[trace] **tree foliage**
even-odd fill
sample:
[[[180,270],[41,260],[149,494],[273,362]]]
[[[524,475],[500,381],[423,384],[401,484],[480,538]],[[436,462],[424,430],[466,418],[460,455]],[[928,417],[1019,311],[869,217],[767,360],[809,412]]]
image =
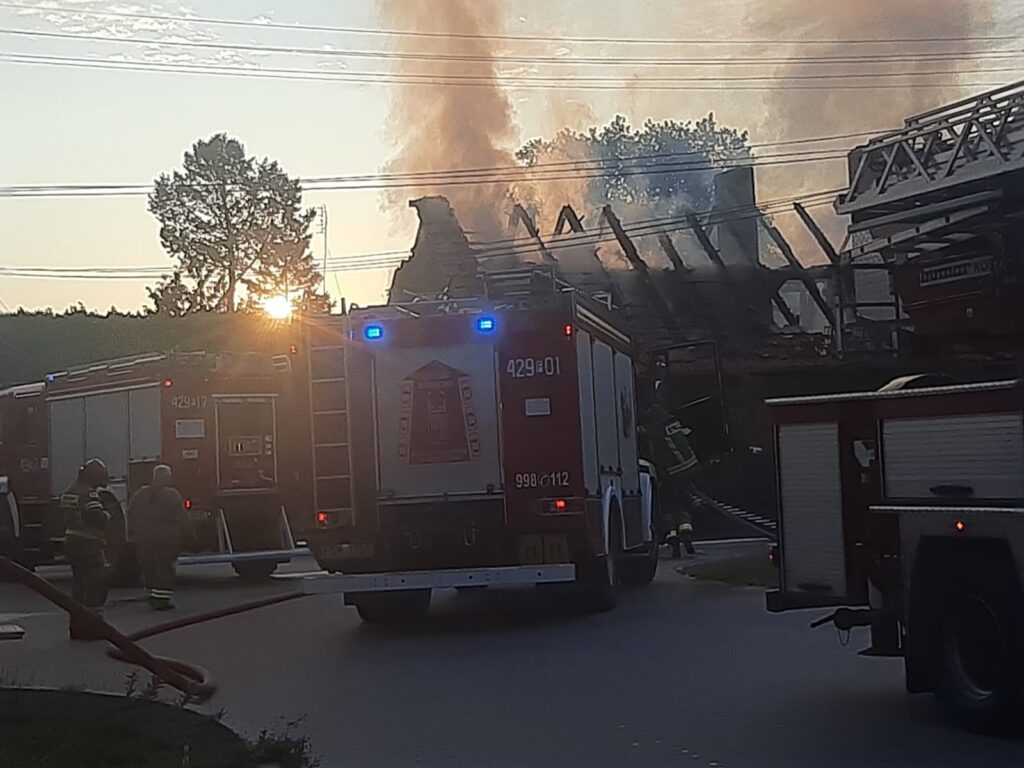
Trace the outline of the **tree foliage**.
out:
[[[157,177],[148,208],[159,222],[161,244],[175,262],[174,270],[148,292],[157,311],[175,316],[204,311],[230,312],[255,306],[265,297],[284,294],[294,297],[307,309],[328,310],[330,303],[322,288],[322,278],[309,252],[310,227],[316,212],[303,209],[300,181],[289,178],[276,161],[246,156],[242,143],[222,133],[196,142],[184,156],[183,168]]]
[[[516,154],[518,160],[528,166],[561,161],[601,161],[602,174],[587,180],[587,202],[595,206],[618,202],[643,206],[669,213],[687,208],[701,210],[711,207],[713,167],[731,159],[751,157],[747,132],[720,126],[712,113],[697,122],[668,120],[657,122],[649,119],[638,129],[633,128],[624,116],[619,115],[603,127],[592,127],[585,132],[564,129],[549,140],[536,138],[526,143]]]

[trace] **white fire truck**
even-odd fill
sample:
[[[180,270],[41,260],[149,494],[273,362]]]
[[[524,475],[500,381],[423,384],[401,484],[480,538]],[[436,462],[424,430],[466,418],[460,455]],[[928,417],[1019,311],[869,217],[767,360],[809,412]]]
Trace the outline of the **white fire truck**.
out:
[[[658,551],[654,528],[655,479],[638,457],[633,348],[606,310],[577,293],[549,288],[485,299],[428,301],[353,310],[349,315],[310,322],[306,352],[309,366],[315,496],[318,530],[308,536],[319,565],[336,575],[306,579],[309,593],[342,592],[367,621],[386,621],[426,612],[433,588],[568,583],[586,606],[600,611],[614,606],[619,585],[649,583],[656,574]]]
[[[836,606],[836,612],[815,624],[831,621],[840,629],[869,625],[872,639],[867,655],[904,657],[907,688],[912,692],[935,692],[960,724],[974,730],[1005,733],[1024,728],[1024,384],[1019,380],[915,389],[910,379],[876,392],[772,400],[767,403],[773,417],[781,533],[781,589],[768,595],[769,611]]]

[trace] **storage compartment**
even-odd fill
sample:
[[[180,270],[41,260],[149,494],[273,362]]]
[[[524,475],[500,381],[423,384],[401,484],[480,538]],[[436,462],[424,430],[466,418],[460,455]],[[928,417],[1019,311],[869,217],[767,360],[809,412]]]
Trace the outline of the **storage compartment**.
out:
[[[277,473],[275,406],[273,398],[256,396],[216,397],[217,458],[218,488],[223,491],[249,491],[268,490],[276,487]]]

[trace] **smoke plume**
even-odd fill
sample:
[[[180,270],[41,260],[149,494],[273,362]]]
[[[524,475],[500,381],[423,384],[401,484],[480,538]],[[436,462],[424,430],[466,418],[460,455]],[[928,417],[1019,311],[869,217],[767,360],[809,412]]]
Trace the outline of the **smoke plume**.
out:
[[[878,73],[898,71],[906,75],[898,78],[861,78],[830,81],[838,84],[858,87],[829,89],[765,91],[761,115],[752,115],[748,127],[764,142],[811,136],[834,136],[881,129],[898,129],[909,116],[986,88],[975,83],[991,82],[991,76],[970,74],[980,63],[959,59],[943,61],[920,60],[910,56],[899,61],[863,61],[847,65],[802,64],[795,61],[777,67],[772,74],[782,77],[815,77],[823,74]],[[957,42],[957,37],[991,34],[998,0],[890,0],[886,2],[822,2],[818,0],[750,0],[744,24],[746,36],[792,40],[867,40],[881,38],[951,38],[950,44],[869,44],[801,43],[788,46],[772,46],[771,52],[788,58],[906,54],[971,49],[971,43]],[[841,187],[847,182],[845,164],[817,162],[761,168],[758,172],[759,198],[763,200]],[[845,232],[844,222],[824,212],[818,215],[838,243]],[[798,252],[822,255],[808,242],[801,227],[793,235],[803,241]],[[834,145],[841,148],[864,142],[864,138],[845,140]],[[788,81],[797,84],[812,82],[805,79]],[[908,87],[879,87],[901,84]]]
[[[502,9],[496,0],[445,0],[441,2],[417,2],[413,0],[377,0],[382,23],[387,27],[442,34],[446,36],[426,39],[419,48],[412,48],[409,40],[400,41],[401,49],[465,57],[481,57],[480,61],[441,60],[425,65],[422,61],[398,59],[392,70],[396,75],[428,73],[446,78],[471,77],[476,84],[467,88],[428,82],[400,85],[393,88],[387,131],[397,150],[385,168],[385,172],[424,172],[443,168],[460,169],[497,168],[515,165],[512,145],[517,137],[508,96],[495,77],[497,63],[493,60],[492,41],[474,36],[500,33]],[[387,206],[402,207],[406,198],[429,194],[447,195],[462,224],[481,238],[496,238],[502,233],[503,212],[510,193],[506,182],[455,186],[430,185],[401,189],[385,198]]]

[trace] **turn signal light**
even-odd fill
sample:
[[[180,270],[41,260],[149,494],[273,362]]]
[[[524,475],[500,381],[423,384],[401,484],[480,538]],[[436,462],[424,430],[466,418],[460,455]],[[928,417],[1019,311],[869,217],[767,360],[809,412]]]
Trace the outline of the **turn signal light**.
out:
[[[954,524],[954,529],[959,533],[964,532],[967,528],[966,523],[962,520],[957,520]]]

